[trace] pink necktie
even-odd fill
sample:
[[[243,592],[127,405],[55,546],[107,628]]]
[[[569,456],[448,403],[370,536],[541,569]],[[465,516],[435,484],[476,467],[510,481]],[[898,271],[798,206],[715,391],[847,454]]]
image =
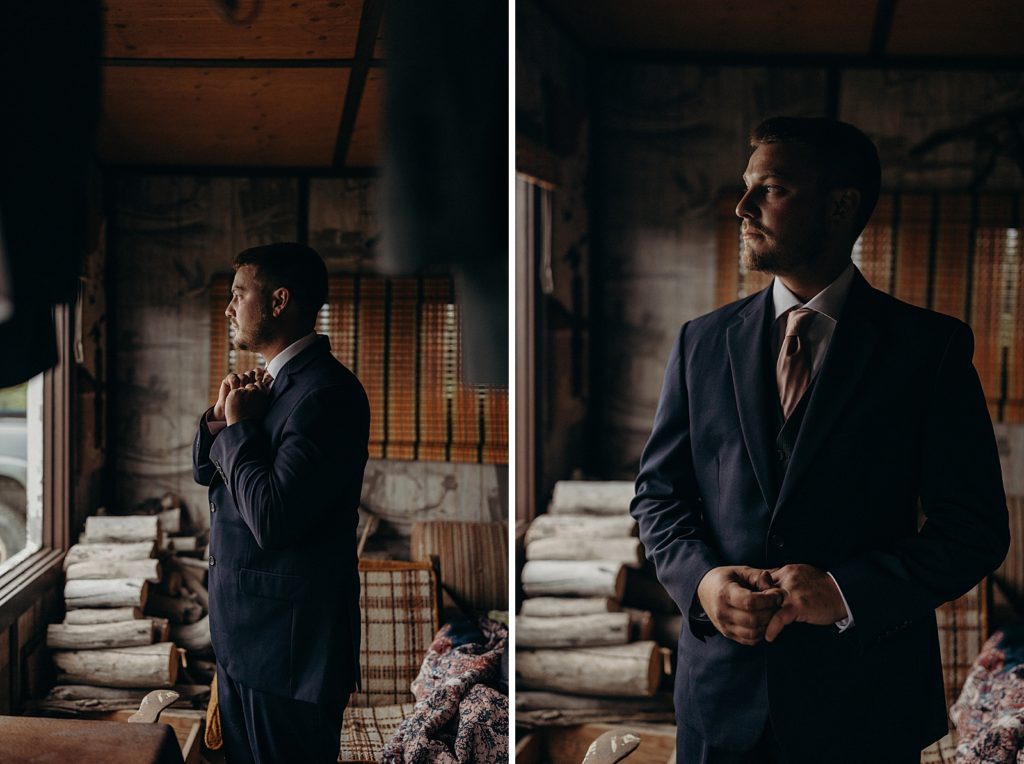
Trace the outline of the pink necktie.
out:
[[[810,384],[812,373],[812,361],[809,343],[805,341],[806,331],[814,315],[814,311],[806,308],[800,308],[790,311],[787,317],[786,332],[782,343],[776,369],[778,388],[784,417],[787,421]]]

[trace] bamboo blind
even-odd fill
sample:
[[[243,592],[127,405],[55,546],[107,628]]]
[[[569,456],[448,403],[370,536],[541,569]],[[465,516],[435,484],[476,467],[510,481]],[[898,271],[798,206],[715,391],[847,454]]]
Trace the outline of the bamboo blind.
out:
[[[508,464],[508,389],[466,384],[462,381],[461,318],[450,277],[397,278],[357,275],[334,275],[329,278],[328,301],[321,310],[318,331],[330,337],[333,355],[358,376],[367,393],[371,412],[369,457],[378,458]],[[257,354],[237,350],[232,347],[232,332],[224,310],[230,298],[231,275],[217,275],[211,286],[211,332],[210,397],[215,401],[221,380],[230,372],[264,365]]]
[[[951,315],[969,323],[975,334],[975,362],[994,421],[1024,423],[1024,276],[1020,229],[1024,204],[1024,194],[883,193],[871,220],[855,245],[852,257],[870,284],[904,301]],[[741,192],[725,193],[719,203],[717,281],[716,299],[719,306],[749,295],[770,283],[770,276],[745,272],[740,263],[739,219],[733,214]]]

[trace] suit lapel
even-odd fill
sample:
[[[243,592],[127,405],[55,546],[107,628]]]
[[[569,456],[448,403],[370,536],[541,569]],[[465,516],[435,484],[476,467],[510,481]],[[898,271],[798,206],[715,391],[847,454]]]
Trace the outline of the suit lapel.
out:
[[[313,343],[288,362],[281,370],[278,377],[274,380],[269,396],[268,407],[274,404],[292,384],[292,376],[303,368],[322,353],[330,353],[329,339],[323,335],[319,335]]]
[[[804,418],[780,489],[776,511],[783,506],[807,468],[858,385],[877,341],[878,331],[868,311],[872,289],[857,271],[841,316],[837,324],[826,355],[813,387]]]
[[[771,314],[772,297],[770,286],[748,305],[746,311],[739,316],[739,321],[728,327],[726,337],[735,398],[744,439],[754,472],[768,507],[774,509],[777,492],[774,464],[773,426],[776,391],[771,383],[766,365],[769,352],[768,319]]]

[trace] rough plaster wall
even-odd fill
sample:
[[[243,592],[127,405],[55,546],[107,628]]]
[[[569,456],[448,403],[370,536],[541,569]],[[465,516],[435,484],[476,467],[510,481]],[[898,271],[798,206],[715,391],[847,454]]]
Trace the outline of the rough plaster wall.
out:
[[[987,154],[984,147],[990,139],[1001,147],[996,164],[980,189],[1019,190],[1023,187],[1021,172],[1007,152],[1020,150],[1008,141],[1008,125],[998,117],[1003,112],[1024,107],[1024,72],[957,72],[864,70],[843,72],[841,93],[841,118],[863,128],[877,144],[883,168],[883,185],[888,188],[936,190],[964,190],[976,180],[976,167],[983,165]],[[944,130],[956,132],[954,139],[918,157],[912,157],[909,150]]]
[[[553,159],[559,185],[550,192],[552,217],[550,268],[542,277],[551,293],[540,295],[538,367],[543,370],[539,429],[540,495],[548,496],[554,482],[586,469],[588,447],[586,426],[588,397],[590,245],[588,203],[590,122],[587,116],[587,67],[584,55],[531,3],[521,3],[519,28],[529,31],[517,37],[516,113],[518,129],[543,146]]]
[[[113,348],[115,377],[114,422],[111,438],[119,508],[130,508],[147,498],[171,491],[183,496],[198,527],[208,528],[206,489],[192,482],[191,447],[199,415],[208,407],[209,349],[209,285],[212,274],[231,271],[230,260],[236,252],[253,245],[297,238],[298,183],[294,180],[258,179],[140,178],[122,181],[118,190],[112,298],[115,307]],[[384,543],[394,555],[407,554],[411,521],[432,519],[497,520],[507,518],[508,470],[506,466],[383,461],[368,464],[363,492],[367,507],[385,516]],[[372,271],[377,233],[376,182],[369,180],[315,180],[310,183],[309,242],[320,250],[332,270]]]
[[[820,70],[645,66],[607,70],[600,83],[603,95],[598,157],[601,184],[596,235],[600,237],[601,281],[597,291],[602,328],[595,374],[601,376],[601,396],[592,409],[600,422],[602,452],[597,462],[602,477],[632,479],[652,422],[667,357],[680,324],[714,308],[716,241],[716,202],[723,189],[739,187],[748,156],[747,138],[750,128],[766,114],[822,115],[825,104],[825,74]]]

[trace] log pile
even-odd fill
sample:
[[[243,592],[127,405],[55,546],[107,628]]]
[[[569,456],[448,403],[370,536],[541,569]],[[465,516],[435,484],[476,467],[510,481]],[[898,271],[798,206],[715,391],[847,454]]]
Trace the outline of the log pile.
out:
[[[516,620],[516,661],[517,693],[530,701],[517,705],[517,725],[526,727],[560,725],[602,721],[672,721],[671,696],[659,692],[664,677],[672,671],[668,652],[653,639],[657,617],[648,606],[670,611],[675,607],[663,592],[661,598],[649,586],[650,573],[644,570],[644,554],[635,523],[627,511],[634,487],[628,482],[563,481],[556,484],[548,513],[537,517],[527,529],[521,583],[525,598]]]
[[[209,676],[190,664],[212,657],[205,584],[206,561],[193,558],[203,552],[195,536],[181,536],[181,507],[168,494],[158,514],[117,516],[98,515],[88,518],[78,544],[73,545],[64,559],[66,616],[62,622],[48,625],[47,646],[51,649],[58,682],[46,698],[34,704],[35,710],[76,714],[136,707],[140,698],[151,689],[172,688],[179,692],[178,706],[193,707],[207,702]]]

